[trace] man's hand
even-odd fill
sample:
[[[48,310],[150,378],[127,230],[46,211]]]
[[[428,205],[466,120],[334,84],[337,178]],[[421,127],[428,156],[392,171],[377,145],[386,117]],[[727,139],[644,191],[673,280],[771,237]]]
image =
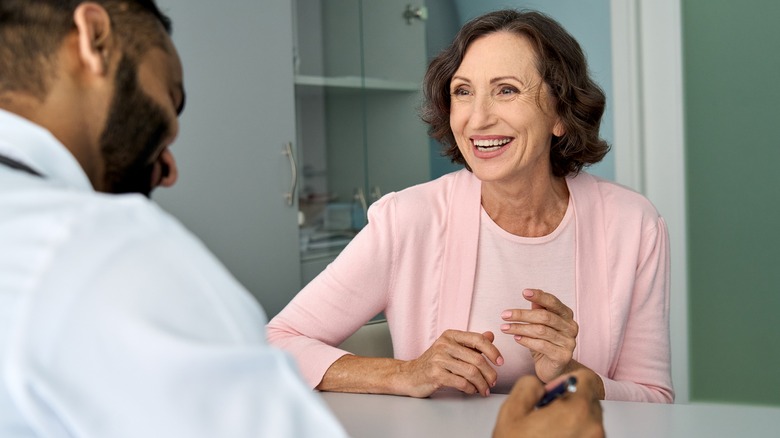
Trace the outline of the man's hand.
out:
[[[570,437],[603,438],[605,434],[602,417],[602,410],[599,400],[593,390],[594,384],[594,374],[576,370],[572,375],[576,376],[578,383],[576,392],[564,396],[541,408],[534,407],[545,393],[546,387],[534,376],[525,376],[518,380],[509,396],[501,407],[493,433],[493,438],[524,437]],[[566,375],[547,384],[547,390],[569,376]]]

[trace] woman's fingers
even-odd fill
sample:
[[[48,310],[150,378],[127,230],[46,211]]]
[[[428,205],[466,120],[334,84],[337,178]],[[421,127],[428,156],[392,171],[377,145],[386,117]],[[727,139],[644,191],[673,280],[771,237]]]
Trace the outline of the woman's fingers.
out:
[[[572,360],[579,328],[573,317],[573,311],[552,294],[536,289],[525,289],[523,293],[524,298],[531,303],[531,309],[511,309],[503,312],[501,316],[506,322],[499,327],[503,333],[514,336],[515,342],[526,347],[532,352],[538,377],[544,381],[548,381],[558,376],[565,371]]]
[[[572,352],[576,344],[576,338],[565,334],[545,326],[524,324],[505,324],[501,326],[502,332],[513,335],[516,341],[532,349],[543,353],[550,352],[552,348],[563,348]]]
[[[524,324],[531,325],[525,329],[539,331],[539,335],[543,337],[545,333],[541,327],[548,327],[568,337],[574,338],[578,333],[578,325],[573,318],[573,311],[553,295],[537,289],[527,289],[523,291],[524,297],[532,303],[532,309],[509,309],[504,311],[501,316],[505,321],[519,324],[512,324],[512,328],[509,332],[513,334],[532,336],[531,332],[521,333],[512,331],[519,328]],[[502,331],[507,332],[502,325]]]
[[[573,319],[573,312],[554,295],[538,289],[525,289],[523,292],[523,297],[530,302],[537,305],[537,306],[545,309],[566,319]],[[533,305],[532,308],[536,308]]]
[[[441,387],[451,387],[470,394],[477,392],[486,396],[490,393],[490,388],[496,384],[497,374],[488,361],[500,365],[504,362],[497,348],[492,344],[493,334],[488,332],[483,334],[453,330],[448,330],[443,333],[425,353],[409,364],[409,371],[425,381],[420,383],[431,388],[430,393]]]
[[[479,353],[479,357],[483,355],[493,363],[500,366],[503,362],[500,352],[493,343],[494,336],[492,332],[486,332],[481,334],[472,332],[468,332],[453,330],[446,330],[442,336],[450,338],[459,345],[467,347],[472,350]]]
[[[555,345],[543,340],[526,337],[515,337],[515,341],[519,344],[524,346],[530,350],[537,364],[537,368],[543,365],[545,369],[544,376],[539,376],[542,380],[547,381],[566,370],[573,357],[573,345],[571,348]]]
[[[499,366],[504,362],[499,351],[492,342],[493,334],[489,335],[452,330],[448,330],[441,337],[452,341],[449,355],[456,360],[448,361],[448,371],[464,378],[478,389],[479,394],[488,395],[490,387],[494,386],[497,380],[497,373],[488,362],[488,360]]]

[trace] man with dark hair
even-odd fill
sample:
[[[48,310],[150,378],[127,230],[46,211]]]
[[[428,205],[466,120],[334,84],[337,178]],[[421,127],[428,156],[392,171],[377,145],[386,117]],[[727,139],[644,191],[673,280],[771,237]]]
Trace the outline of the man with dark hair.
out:
[[[185,98],[181,63],[169,35],[170,23],[151,0],[0,0],[0,437],[266,437],[345,436],[344,431],[319,398],[303,384],[288,356],[265,343],[265,313],[244,289],[194,236],[147,198],[154,187],[173,185],[178,172],[168,146],[175,139]],[[500,414],[495,436],[513,436],[532,424],[546,432],[563,416],[575,425],[600,425],[600,407],[591,393],[585,391],[537,413],[532,407],[544,391],[538,380],[522,381]]]

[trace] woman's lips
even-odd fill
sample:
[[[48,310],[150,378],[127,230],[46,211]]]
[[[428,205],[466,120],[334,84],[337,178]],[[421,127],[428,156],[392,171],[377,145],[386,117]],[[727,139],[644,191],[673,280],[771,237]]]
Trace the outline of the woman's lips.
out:
[[[473,147],[475,156],[478,158],[491,158],[502,154],[509,146],[514,138],[508,137],[486,137],[484,138],[472,138],[471,140]]]

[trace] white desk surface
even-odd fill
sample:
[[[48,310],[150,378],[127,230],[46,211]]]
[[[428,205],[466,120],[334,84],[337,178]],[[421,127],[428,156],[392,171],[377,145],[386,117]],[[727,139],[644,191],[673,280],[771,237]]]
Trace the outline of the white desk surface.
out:
[[[352,438],[370,437],[375,438],[490,437],[500,405],[506,399],[506,395],[492,395],[488,398],[472,397],[454,393],[436,395],[428,399],[419,399],[393,396],[335,393],[320,393]],[[742,438],[765,437],[780,437],[780,407],[774,407],[716,404],[676,404],[672,405],[628,402],[602,401],[607,437],[655,438],[696,437],[730,437]]]

